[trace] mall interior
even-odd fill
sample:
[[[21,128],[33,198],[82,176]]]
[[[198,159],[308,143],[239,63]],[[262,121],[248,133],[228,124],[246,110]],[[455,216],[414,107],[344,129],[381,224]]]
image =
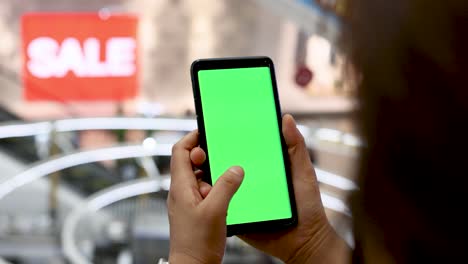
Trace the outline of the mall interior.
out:
[[[172,147],[185,134],[197,128],[190,75],[190,65],[195,59],[224,57],[267,56],[274,60],[282,112],[292,114],[298,123],[315,166],[323,203],[329,220],[338,233],[352,247],[351,215],[348,200],[350,193],[357,188],[355,182],[359,151],[363,144],[353,118],[356,92],[346,72],[346,59],[338,43],[345,20],[346,0],[34,0],[25,1],[2,0],[0,6],[0,171],[0,263],[30,264],[89,263],[155,263],[161,257],[169,257],[169,229],[166,201],[171,179],[169,167]],[[228,239],[224,263],[281,263],[249,246],[235,236]]]

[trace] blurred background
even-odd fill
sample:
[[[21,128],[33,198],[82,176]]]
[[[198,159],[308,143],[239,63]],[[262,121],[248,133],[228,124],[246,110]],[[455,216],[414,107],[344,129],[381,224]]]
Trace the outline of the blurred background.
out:
[[[1,0],[0,8],[0,263],[155,263],[158,258],[168,256],[168,224],[165,200],[170,182],[169,165],[172,145],[186,133],[196,128],[189,70],[192,61],[199,58],[266,55],[275,61],[282,112],[295,115],[306,139],[312,160],[315,164],[328,217],[340,235],[353,245],[347,196],[356,187],[353,181],[361,142],[352,119],[355,91],[346,74],[345,60],[338,43],[346,9],[346,0],[80,0],[35,0],[23,1]],[[229,238],[225,263],[280,263],[246,245],[236,238]]]

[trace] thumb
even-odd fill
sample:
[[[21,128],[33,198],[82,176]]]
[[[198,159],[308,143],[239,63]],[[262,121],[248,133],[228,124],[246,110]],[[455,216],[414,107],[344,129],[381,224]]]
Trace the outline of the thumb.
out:
[[[225,215],[230,201],[239,188],[242,182],[244,175],[244,171],[240,166],[235,166],[230,168],[221,176],[218,179],[205,199],[204,202],[216,212],[221,212]]]
[[[298,129],[296,123],[294,119],[291,115],[287,114],[283,116],[283,126],[282,130],[285,141],[288,149],[288,153],[290,158],[291,168],[294,175],[294,172],[298,172],[304,169],[304,166],[311,167],[308,169],[312,169],[312,166],[310,158],[305,142],[304,138]]]

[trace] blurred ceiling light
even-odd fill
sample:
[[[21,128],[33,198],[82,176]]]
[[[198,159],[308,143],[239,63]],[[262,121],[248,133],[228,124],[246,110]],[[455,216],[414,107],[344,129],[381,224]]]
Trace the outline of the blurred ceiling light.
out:
[[[95,212],[109,205],[121,200],[140,195],[159,191],[161,190],[160,185],[160,179],[146,179],[142,180],[137,180],[120,184],[114,186],[99,192],[91,197],[85,203],[87,206],[87,212]]]
[[[196,120],[190,119],[151,118],[117,118],[83,118],[59,120],[51,122],[46,122],[19,124],[0,125],[0,139],[5,138],[32,136],[42,134],[50,133],[54,128],[56,132],[67,132],[89,130],[118,130],[122,129],[129,130],[153,130],[176,131],[189,132],[198,128]],[[306,139],[309,135],[311,130],[307,127],[302,125],[297,125],[298,128]]]
[[[51,122],[27,123],[23,123],[0,125],[0,139],[4,138],[32,136],[39,134],[48,133],[55,129],[56,132],[68,132],[86,130],[118,130],[122,129],[129,130],[157,130],[178,131],[182,131],[186,132],[191,131],[197,128],[196,120],[188,119],[153,118],[117,118],[83,118],[59,120]]]
[[[325,128],[320,128],[315,132],[315,136],[320,140],[333,142],[335,143],[339,143],[341,140],[342,132],[337,130]]]
[[[341,143],[348,146],[355,147],[359,147],[363,146],[363,144],[362,140],[358,137],[348,133],[344,133],[338,130],[326,128],[320,128],[315,131],[315,135],[317,139],[325,141],[327,141],[335,143]]]
[[[318,168],[315,168],[316,175],[319,182],[329,185],[342,190],[349,191],[355,190],[358,189],[358,188],[354,182],[346,178],[323,170]]]
[[[151,137],[147,137],[149,138],[144,139],[142,145],[146,150],[150,151],[154,151],[156,148],[157,143],[155,139]]]
[[[162,177],[160,184],[161,189],[167,191],[171,190],[170,189],[170,185],[171,181],[170,175],[166,175],[168,176],[162,176],[161,179]]]
[[[30,136],[50,133],[52,130],[52,123],[48,122],[41,122],[37,123],[23,124],[18,124],[4,125],[0,126],[0,139],[5,138]]]
[[[342,138],[343,144],[354,147],[359,147],[363,145],[361,140],[357,137],[353,135],[349,134],[344,134]]]
[[[0,200],[8,194],[18,188],[35,180],[48,175],[54,172],[78,165],[101,161],[150,156],[170,156],[171,154],[172,144],[159,144],[152,150],[146,150],[142,145],[132,146],[122,146],[79,152],[54,158],[54,159],[38,163],[21,173],[6,179],[2,182],[0,182]]]
[[[333,196],[326,194],[322,192],[320,195],[321,195],[322,202],[324,207],[331,210],[344,214],[348,216],[351,216],[351,212],[347,205],[341,200]]]
[[[54,172],[62,170],[71,167],[83,164],[107,160],[111,160],[151,156],[170,156],[173,144],[158,144],[147,138],[146,144],[134,146],[121,146],[80,152],[58,157],[48,161],[41,162],[21,173],[17,175],[0,182],[0,199],[16,189],[35,180],[48,175]],[[356,185],[351,181],[343,177],[316,168],[317,177],[318,181],[346,191],[357,189]],[[169,189],[170,182],[164,182],[163,187],[165,190]]]
[[[196,121],[191,119],[180,119],[158,118],[82,118],[78,119],[60,120],[55,122],[55,127],[58,132],[64,132],[86,130],[116,130],[125,129],[148,130],[158,130],[181,131],[191,131],[197,128]]]
[[[118,201],[138,195],[154,192],[162,190],[169,191],[170,181],[171,181],[170,176],[166,176],[158,179],[150,179],[136,180],[131,182],[127,182],[114,186],[102,191],[95,195],[86,202],[88,212],[90,211],[95,212],[109,205]],[[350,210],[343,201],[322,191],[321,195],[324,206],[329,209],[350,216]]]

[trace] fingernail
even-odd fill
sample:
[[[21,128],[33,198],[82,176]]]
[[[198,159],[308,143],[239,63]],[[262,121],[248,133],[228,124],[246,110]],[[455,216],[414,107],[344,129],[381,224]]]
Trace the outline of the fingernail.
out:
[[[295,119],[292,115],[289,114],[289,116],[294,123],[295,124],[296,124],[296,120]]]
[[[234,174],[240,177],[242,177],[244,174],[244,170],[239,166],[234,166],[230,168],[229,171],[230,171]]]
[[[282,117],[285,119],[291,119],[295,124],[295,119],[291,116],[293,115],[287,114],[286,114]]]

